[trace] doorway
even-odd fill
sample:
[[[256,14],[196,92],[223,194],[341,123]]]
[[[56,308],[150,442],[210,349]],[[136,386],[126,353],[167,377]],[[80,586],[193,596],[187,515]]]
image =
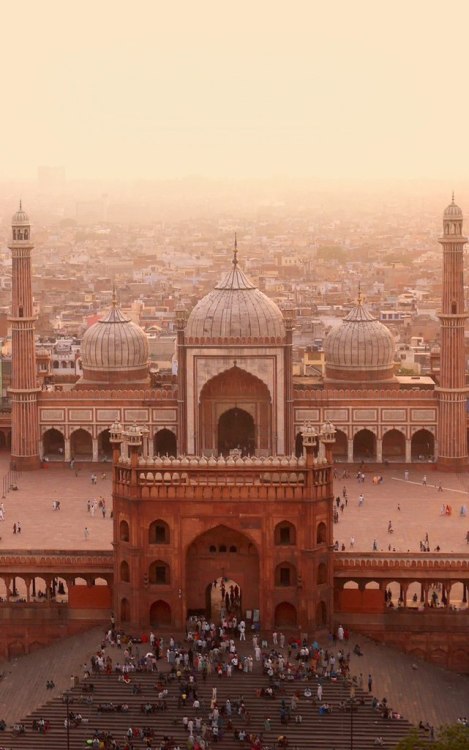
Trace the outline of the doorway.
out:
[[[239,450],[242,456],[253,455],[255,452],[255,425],[253,417],[246,411],[237,407],[235,407],[223,413],[220,417],[218,424],[218,453],[225,456],[229,455],[231,451],[235,449]]]

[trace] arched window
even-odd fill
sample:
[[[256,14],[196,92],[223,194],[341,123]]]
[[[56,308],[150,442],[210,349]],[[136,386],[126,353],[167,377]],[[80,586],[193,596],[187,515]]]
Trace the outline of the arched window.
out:
[[[162,520],[159,519],[151,523],[149,530],[149,544],[170,544],[170,530],[168,524]]]
[[[317,544],[325,544],[327,540],[326,528],[326,524],[324,522],[320,522],[317,527],[317,531],[316,540]]]
[[[326,583],[327,579],[327,567],[325,563],[320,563],[317,570],[317,584],[320,585]]]
[[[125,542],[129,542],[130,536],[129,529],[129,525],[127,521],[123,520],[120,523],[119,532],[119,536],[120,540]]]
[[[150,565],[149,570],[149,576],[148,576],[150,584],[162,585],[170,583],[170,569],[168,564],[162,561],[155,561]]]
[[[121,582],[130,582],[130,570],[129,565],[127,561],[122,561],[120,567],[120,578]]]
[[[217,552],[217,549],[215,545],[210,545],[209,550],[210,554],[211,552],[212,554]]]
[[[275,586],[291,586],[296,585],[297,579],[297,575],[295,566],[287,562],[282,562],[276,567],[275,574]]]
[[[237,551],[237,547],[235,545],[231,545],[229,548],[229,552],[232,553],[236,553]]]
[[[276,545],[296,545],[296,529],[294,525],[287,521],[283,521],[275,526],[274,539]]]

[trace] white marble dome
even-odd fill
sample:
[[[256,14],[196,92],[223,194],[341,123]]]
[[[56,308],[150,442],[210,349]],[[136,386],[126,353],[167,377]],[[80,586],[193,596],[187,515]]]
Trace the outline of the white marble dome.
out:
[[[343,320],[342,324],[333,329],[325,339],[324,346],[326,365],[326,379],[348,381],[377,381],[390,380],[394,378],[393,368],[395,349],[394,339],[388,328],[377,320],[360,302]]]
[[[143,330],[123,314],[114,300],[110,312],[86,331],[83,337],[81,347],[81,353],[84,381],[96,382],[113,380],[124,382],[139,382],[146,379],[148,375],[148,340]]]
[[[220,343],[226,340],[260,341],[267,342],[273,339],[277,342],[285,340],[285,327],[283,315],[279,307],[253,284],[238,266],[235,258],[232,268],[218,285],[197,303],[190,314],[185,329],[185,337],[187,341],[197,339],[199,343],[216,341]]]

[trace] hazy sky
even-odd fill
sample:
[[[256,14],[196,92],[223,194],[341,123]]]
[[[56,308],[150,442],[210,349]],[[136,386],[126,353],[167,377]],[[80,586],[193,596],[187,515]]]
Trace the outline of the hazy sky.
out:
[[[345,178],[431,177],[460,180],[469,177],[469,0],[400,0],[100,0],[2,0],[0,11],[1,30],[0,51],[2,101],[0,179],[35,177],[38,164],[65,165],[68,177],[153,178],[199,175],[234,178],[278,175]]]

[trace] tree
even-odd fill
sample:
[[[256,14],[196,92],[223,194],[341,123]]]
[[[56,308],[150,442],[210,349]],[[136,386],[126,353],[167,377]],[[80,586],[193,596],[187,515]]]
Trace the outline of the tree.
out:
[[[469,726],[465,726],[460,724],[442,726],[437,735],[436,741],[429,743],[428,737],[422,737],[417,730],[413,730],[410,734],[396,745],[395,750],[430,750],[462,750],[466,750],[469,746]]]

